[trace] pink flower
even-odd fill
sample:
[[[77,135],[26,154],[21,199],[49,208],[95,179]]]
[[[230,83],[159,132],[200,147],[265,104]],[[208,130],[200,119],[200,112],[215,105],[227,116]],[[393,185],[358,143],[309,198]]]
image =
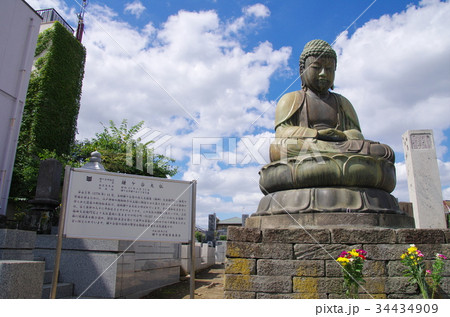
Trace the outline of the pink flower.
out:
[[[364,256],[368,253],[364,250],[360,249],[356,249],[356,253],[357,252],[362,255]]]
[[[436,254],[436,256],[441,258],[445,260],[448,258],[444,255],[442,254],[437,253],[439,254]]]
[[[431,270],[426,270],[427,275],[428,274],[431,274],[432,273]]]

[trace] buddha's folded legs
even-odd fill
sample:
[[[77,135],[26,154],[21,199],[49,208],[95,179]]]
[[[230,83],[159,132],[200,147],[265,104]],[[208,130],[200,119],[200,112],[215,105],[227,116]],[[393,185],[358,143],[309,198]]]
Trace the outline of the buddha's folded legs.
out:
[[[303,156],[308,153],[320,154],[321,153],[352,153],[377,157],[380,157],[393,162],[395,161],[395,155],[393,150],[389,146],[376,142],[368,140],[349,140],[338,142],[323,141],[313,138],[296,139],[294,138],[277,138],[270,146],[270,158],[272,162],[289,158],[294,158],[298,156]]]

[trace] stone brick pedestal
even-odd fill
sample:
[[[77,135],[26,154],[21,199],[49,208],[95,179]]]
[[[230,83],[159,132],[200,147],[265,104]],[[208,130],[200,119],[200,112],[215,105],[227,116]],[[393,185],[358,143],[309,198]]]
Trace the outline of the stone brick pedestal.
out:
[[[376,228],[354,229],[339,228],[309,229],[269,229],[229,227],[228,232],[227,255],[225,274],[225,298],[258,299],[282,298],[293,299],[323,299],[344,298],[342,291],[343,280],[340,266],[335,260],[343,250],[358,248],[366,250],[368,254],[363,273],[367,283],[360,290],[361,294],[360,298],[421,298],[417,287],[409,283],[402,273],[404,268],[400,261],[401,254],[413,243],[423,252],[428,267],[437,252],[450,256],[450,229],[400,229]],[[450,263],[447,259],[440,297],[446,297],[450,292]]]

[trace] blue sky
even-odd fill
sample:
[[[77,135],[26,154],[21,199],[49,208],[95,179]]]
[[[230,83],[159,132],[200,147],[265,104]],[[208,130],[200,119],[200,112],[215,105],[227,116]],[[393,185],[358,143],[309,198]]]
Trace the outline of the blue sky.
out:
[[[254,212],[262,195],[258,187],[258,171],[268,159],[268,146],[273,133],[273,121],[276,102],[282,93],[300,89],[298,77],[298,57],[307,41],[318,38],[331,42],[339,55],[335,91],[347,97],[356,109],[365,138],[389,144],[396,151],[397,187],[393,194],[401,201],[409,201],[401,136],[408,129],[433,129],[437,151],[444,199],[450,199],[449,109],[450,101],[450,18],[450,5],[448,1],[429,0],[417,1],[360,0],[326,1],[222,1],[194,0],[164,1],[148,0],[102,1],[90,0],[87,8],[85,33],[83,43],[87,49],[86,69],[78,126],[78,139],[90,138],[103,129],[99,122],[128,120],[131,125],[144,119],[147,130],[155,133],[154,140],[160,140],[157,151],[175,158],[181,170],[174,178],[189,180],[198,179],[197,222],[206,228],[208,213],[216,212],[220,220]],[[76,14],[79,10],[79,0],[28,0],[34,9],[53,7],[76,28]]]

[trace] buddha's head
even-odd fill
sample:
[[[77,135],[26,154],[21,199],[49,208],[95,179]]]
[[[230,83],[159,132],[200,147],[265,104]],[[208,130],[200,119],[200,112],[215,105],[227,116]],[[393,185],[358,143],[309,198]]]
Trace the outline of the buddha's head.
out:
[[[328,43],[322,40],[312,40],[306,44],[300,58],[300,74],[303,88],[309,88],[318,93],[326,93],[330,88],[333,89],[334,81],[334,75],[337,63],[337,57],[336,53]]]

